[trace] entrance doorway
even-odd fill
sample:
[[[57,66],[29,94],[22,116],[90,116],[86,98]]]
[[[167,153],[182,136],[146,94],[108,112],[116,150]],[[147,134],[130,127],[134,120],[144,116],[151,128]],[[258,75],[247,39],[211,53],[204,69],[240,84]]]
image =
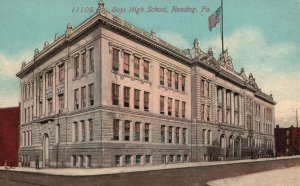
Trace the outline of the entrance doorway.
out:
[[[45,167],[49,166],[49,138],[48,134],[45,133],[43,137],[43,167]]]

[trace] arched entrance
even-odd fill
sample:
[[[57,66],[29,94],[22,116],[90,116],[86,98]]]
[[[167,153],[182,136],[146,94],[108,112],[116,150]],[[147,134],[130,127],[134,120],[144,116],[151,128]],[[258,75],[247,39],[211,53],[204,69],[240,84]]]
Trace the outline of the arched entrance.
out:
[[[48,134],[45,133],[43,137],[43,167],[48,166],[49,166],[49,138]]]
[[[225,134],[222,134],[220,137],[220,147],[221,157],[226,157],[226,138]]]
[[[236,140],[235,146],[236,144],[236,149],[235,156],[237,157],[241,157],[241,153],[242,145],[241,138],[239,135]]]
[[[229,155],[230,157],[234,157],[234,137],[231,135],[229,138]]]

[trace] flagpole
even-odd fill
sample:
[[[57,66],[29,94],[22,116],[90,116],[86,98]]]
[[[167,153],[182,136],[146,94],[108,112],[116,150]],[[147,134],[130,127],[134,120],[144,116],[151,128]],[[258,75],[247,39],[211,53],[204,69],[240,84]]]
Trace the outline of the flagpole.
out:
[[[223,35],[223,0],[221,0],[221,4],[222,14],[222,21],[221,25],[222,31],[221,35],[222,45],[222,54],[224,52],[224,48]]]

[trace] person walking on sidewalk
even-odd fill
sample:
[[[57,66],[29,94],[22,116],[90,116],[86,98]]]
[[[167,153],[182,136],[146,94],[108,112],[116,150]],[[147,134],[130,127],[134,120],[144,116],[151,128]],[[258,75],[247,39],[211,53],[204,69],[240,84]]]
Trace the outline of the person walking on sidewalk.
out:
[[[36,169],[39,169],[39,157],[37,156],[36,155],[36,159],[35,163]]]

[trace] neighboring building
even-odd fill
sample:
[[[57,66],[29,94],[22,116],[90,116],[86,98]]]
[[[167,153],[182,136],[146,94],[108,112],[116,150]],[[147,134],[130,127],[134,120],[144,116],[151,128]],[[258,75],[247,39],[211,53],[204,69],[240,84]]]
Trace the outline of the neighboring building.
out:
[[[276,156],[283,156],[296,155],[300,155],[300,128],[291,126],[292,127],[286,128],[279,128],[279,125],[276,125],[275,132],[275,148]]]
[[[20,163],[33,166],[36,155],[40,158],[42,166],[59,167],[103,167],[199,161],[216,160],[221,156],[227,158],[244,158],[250,155],[250,150],[261,152],[261,156],[267,156],[267,149],[273,149],[274,108],[275,104],[272,97],[261,92],[251,74],[247,78],[243,69],[240,73],[234,71],[232,61],[226,50],[217,61],[214,57],[211,49],[206,54],[201,49],[199,41],[195,40],[193,49],[183,51],[158,38],[154,32],[149,33],[104,10],[104,2],[99,2],[99,11],[76,28],[69,24],[64,36],[56,35],[54,43],[45,42],[43,51],[35,50],[34,59],[27,64],[23,62],[21,71],[17,75],[21,80],[21,116]]]
[[[10,166],[18,166],[18,159],[19,139],[19,135],[20,113],[20,108],[18,107],[12,107],[8,108],[0,108],[0,166],[4,166],[5,160],[7,160],[7,165]]]

